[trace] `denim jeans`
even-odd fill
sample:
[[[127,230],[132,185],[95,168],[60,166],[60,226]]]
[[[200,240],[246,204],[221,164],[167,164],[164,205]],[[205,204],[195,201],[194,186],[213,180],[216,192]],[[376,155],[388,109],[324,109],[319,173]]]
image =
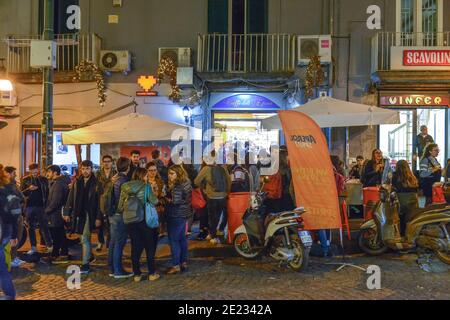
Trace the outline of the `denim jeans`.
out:
[[[52,241],[51,236],[49,231],[48,222],[45,215],[44,208],[42,207],[26,207],[26,213],[29,225],[29,235],[31,246],[36,247],[37,244],[36,235],[37,224],[39,223],[39,227],[45,244],[48,248],[52,246]]]
[[[186,227],[187,219],[181,218],[168,218],[168,233],[170,248],[171,248],[172,262],[173,266],[179,266],[183,263],[186,263],[188,258],[188,242],[186,232]]]
[[[108,263],[111,273],[115,274],[119,274],[123,272],[122,259],[123,254],[123,250],[126,244],[127,236],[127,231],[126,226],[124,223],[122,215],[117,214],[109,218],[110,228],[110,239],[108,251]]]
[[[329,242],[329,230],[318,230],[317,233],[318,233],[318,237],[320,242],[323,254],[327,254],[329,250],[330,247]]]
[[[5,248],[11,239],[12,233],[12,225],[3,225],[3,238],[0,242],[0,286],[5,296],[15,300],[16,294],[11,274],[9,273],[8,268],[6,262]]]
[[[91,233],[90,226],[89,217],[87,214],[85,225],[83,230],[83,234],[81,235],[82,251],[82,265],[88,265],[90,261],[91,255]]]

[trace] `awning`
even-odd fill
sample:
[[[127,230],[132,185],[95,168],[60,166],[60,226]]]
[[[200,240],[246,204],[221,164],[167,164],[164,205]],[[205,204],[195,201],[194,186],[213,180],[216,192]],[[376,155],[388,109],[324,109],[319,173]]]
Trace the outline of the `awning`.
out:
[[[367,105],[349,102],[328,97],[322,97],[311,101],[304,105],[294,108],[293,110],[301,112],[311,117],[321,128],[346,127],[374,125],[387,124],[396,124],[400,123],[399,112]],[[282,127],[278,115],[262,120],[263,127],[266,129],[281,129]]]
[[[143,142],[154,141],[170,141],[172,138],[178,140],[180,136],[185,136],[188,132],[191,139],[196,139],[201,138],[201,130],[199,129],[165,121],[145,115],[134,113],[124,116],[82,128],[62,133],[62,143],[65,145],[88,144],[117,143]]]

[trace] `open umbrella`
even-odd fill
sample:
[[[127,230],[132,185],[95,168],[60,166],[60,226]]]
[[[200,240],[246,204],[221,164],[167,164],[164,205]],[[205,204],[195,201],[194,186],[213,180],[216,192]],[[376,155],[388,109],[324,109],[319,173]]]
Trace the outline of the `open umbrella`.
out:
[[[395,111],[385,109],[367,105],[340,100],[330,97],[320,97],[292,110],[301,112],[311,117],[321,128],[344,127],[361,126],[387,124],[396,124],[400,123],[399,113]],[[265,129],[282,129],[279,117],[276,115],[262,121],[262,124]]]
[[[132,113],[127,115],[95,124],[85,127],[67,132],[62,133],[62,141],[64,145],[83,144],[120,143],[135,142],[158,141],[170,141],[172,138],[175,131],[175,139],[187,131],[188,129],[192,140],[199,136],[199,132],[201,137],[201,130],[199,129],[165,121],[145,115],[136,113]],[[180,129],[184,131],[176,131]]]

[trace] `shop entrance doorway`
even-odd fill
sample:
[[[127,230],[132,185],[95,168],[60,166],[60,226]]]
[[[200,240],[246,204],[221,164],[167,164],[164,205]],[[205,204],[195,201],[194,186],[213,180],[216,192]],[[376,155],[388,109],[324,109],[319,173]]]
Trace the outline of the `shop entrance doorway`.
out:
[[[417,162],[413,162],[413,157],[417,152],[415,144],[415,138],[420,132],[420,127],[424,125],[428,127],[428,134],[432,136],[435,142],[439,145],[440,151],[438,160],[443,167],[446,163],[446,158],[448,154],[447,145],[447,127],[446,125],[448,108],[438,108],[432,109],[428,108],[424,109],[419,108],[412,110],[399,109],[400,115],[400,124],[390,125],[380,125],[380,148],[384,155],[389,157],[392,161],[407,160],[417,169]],[[419,159],[423,155],[416,155]]]
[[[271,145],[279,145],[280,140],[279,131],[275,130],[268,131],[263,129],[261,121],[276,114],[274,113],[237,112],[239,113],[222,112],[213,112],[214,145],[215,150],[224,150],[223,155],[226,160],[229,152],[238,144],[248,147],[251,152],[256,155],[263,149],[269,152]]]

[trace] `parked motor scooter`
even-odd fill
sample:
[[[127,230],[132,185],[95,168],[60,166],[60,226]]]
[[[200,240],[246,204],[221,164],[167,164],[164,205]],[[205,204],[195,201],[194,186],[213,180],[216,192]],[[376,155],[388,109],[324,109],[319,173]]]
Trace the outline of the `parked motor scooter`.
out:
[[[266,194],[261,191],[251,196],[251,206],[246,212],[243,217],[243,224],[235,230],[233,244],[236,251],[239,255],[247,259],[254,259],[264,254],[268,255],[280,262],[280,265],[284,264],[296,271],[301,271],[307,268],[312,240],[310,233],[301,229],[304,227],[301,216],[305,211],[302,207],[292,211],[270,214],[266,216],[263,204]]]
[[[373,218],[362,225],[358,240],[358,244],[361,250],[370,255],[380,255],[386,252],[389,248],[396,251],[409,251],[415,249],[423,249],[433,251],[442,262],[450,265],[450,187],[445,187],[445,193],[448,204],[436,205],[430,206],[424,209],[417,208],[412,214],[410,219],[407,223],[404,237],[400,235],[399,202],[396,192],[393,192],[390,185],[383,185],[380,189],[380,200],[377,205]]]

